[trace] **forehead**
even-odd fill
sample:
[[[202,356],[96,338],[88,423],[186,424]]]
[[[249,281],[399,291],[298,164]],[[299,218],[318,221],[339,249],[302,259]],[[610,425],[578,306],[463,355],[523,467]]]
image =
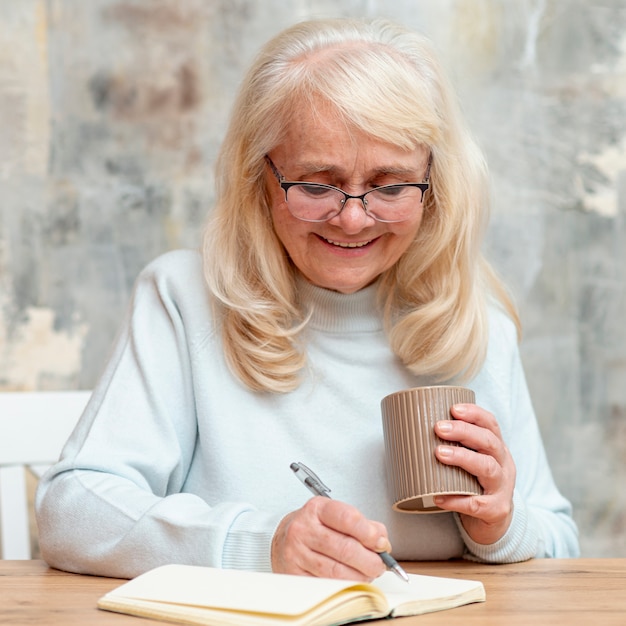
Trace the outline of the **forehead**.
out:
[[[420,168],[429,151],[423,146],[411,149],[383,141],[346,122],[333,107],[325,103],[317,103],[316,106],[300,108],[294,112],[287,126],[283,141],[273,152],[279,159],[302,172],[311,172],[327,170],[348,171],[358,167],[374,170],[404,170],[408,172]]]
[[[332,144],[340,141],[343,146],[347,143],[354,144],[365,134],[354,125],[347,122],[337,109],[325,101],[318,98],[306,106],[295,106],[286,127],[286,131],[283,144],[300,145]]]

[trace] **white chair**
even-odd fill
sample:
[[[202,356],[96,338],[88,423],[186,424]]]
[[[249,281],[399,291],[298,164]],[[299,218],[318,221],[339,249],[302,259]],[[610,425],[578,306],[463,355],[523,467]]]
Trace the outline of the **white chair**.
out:
[[[82,412],[90,396],[90,391],[0,392],[0,547],[3,559],[30,559],[32,555],[26,473],[30,470],[38,479],[48,467],[58,459],[61,450]]]

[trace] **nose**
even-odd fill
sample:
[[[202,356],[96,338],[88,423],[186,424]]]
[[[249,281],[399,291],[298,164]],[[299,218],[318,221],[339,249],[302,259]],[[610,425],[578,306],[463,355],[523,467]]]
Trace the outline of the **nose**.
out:
[[[336,226],[340,227],[346,234],[356,234],[365,228],[375,222],[374,218],[368,215],[365,210],[364,198],[347,198],[339,214],[332,218],[329,222]]]

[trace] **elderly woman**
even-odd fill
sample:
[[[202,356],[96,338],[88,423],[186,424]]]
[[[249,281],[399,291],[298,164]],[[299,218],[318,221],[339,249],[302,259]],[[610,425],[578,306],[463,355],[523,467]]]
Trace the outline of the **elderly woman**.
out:
[[[58,462],[43,479],[36,498],[42,555],[52,566],[78,572],[130,578],[151,567],[171,562],[371,580],[385,568],[377,552],[392,549],[399,560],[467,558],[488,562],[512,562],[531,558],[576,556],[579,548],[569,505],[553,483],[524,377],[517,346],[518,319],[507,293],[479,253],[487,216],[486,166],[461,120],[453,94],[426,40],[385,21],[330,20],[300,23],[266,44],[243,83],[218,162],[217,201],[208,219],[202,252],[176,251],[157,259],[140,275],[127,319],[109,363],[78,426]],[[475,391],[477,404],[454,406],[455,421],[437,424],[437,435],[462,447],[440,445],[436,455],[441,462],[462,467],[479,478],[483,495],[439,497],[439,515],[408,515],[392,511],[385,478],[380,399],[402,388],[441,383],[464,384]],[[330,482],[334,499],[306,497],[289,468],[291,461],[304,461]]]

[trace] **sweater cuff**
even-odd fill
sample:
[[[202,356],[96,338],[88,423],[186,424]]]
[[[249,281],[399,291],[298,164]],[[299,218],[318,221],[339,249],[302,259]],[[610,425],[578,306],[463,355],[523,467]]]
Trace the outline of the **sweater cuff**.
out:
[[[538,539],[536,531],[530,525],[526,506],[520,496],[514,491],[513,502],[514,509],[512,521],[506,533],[496,542],[492,544],[480,544],[471,539],[463,527],[459,514],[455,513],[454,517],[466,548],[465,559],[487,563],[510,563],[524,561],[534,557],[537,551]]]
[[[256,511],[246,511],[237,516],[228,531],[225,539],[222,557],[222,568],[227,569],[241,569],[270,572],[272,571],[271,560],[271,544],[275,531],[283,516]]]

